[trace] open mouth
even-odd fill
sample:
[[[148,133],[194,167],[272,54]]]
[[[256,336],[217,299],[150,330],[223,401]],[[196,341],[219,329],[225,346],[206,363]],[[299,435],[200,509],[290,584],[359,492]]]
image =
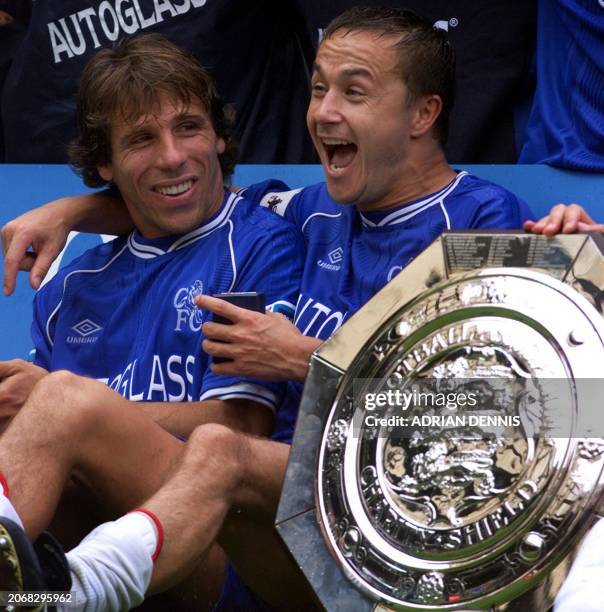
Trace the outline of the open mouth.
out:
[[[154,187],[154,191],[161,194],[165,196],[176,197],[181,195],[187,192],[192,188],[195,181],[193,179],[189,179],[179,183],[167,186],[160,186]]]
[[[328,138],[322,138],[321,141],[324,147],[327,156],[329,168],[334,171],[342,170],[351,164],[357,152],[358,148],[356,144],[351,141],[342,139]]]

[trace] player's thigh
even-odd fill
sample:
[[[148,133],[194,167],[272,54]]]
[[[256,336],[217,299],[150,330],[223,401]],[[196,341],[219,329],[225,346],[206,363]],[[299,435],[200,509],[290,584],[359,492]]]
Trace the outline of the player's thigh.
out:
[[[117,513],[122,513],[142,503],[159,489],[180,459],[184,448],[184,443],[163,429],[144,413],[140,404],[129,401],[105,386],[89,380],[83,386],[82,392],[86,394],[85,406],[92,414],[82,439],[73,443],[79,445],[79,454],[74,473],[105,507]]]

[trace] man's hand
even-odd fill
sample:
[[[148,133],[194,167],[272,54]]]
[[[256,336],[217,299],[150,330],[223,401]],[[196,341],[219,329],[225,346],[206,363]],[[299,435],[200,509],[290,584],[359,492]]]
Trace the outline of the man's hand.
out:
[[[604,225],[596,223],[585,210],[584,208],[577,204],[556,204],[551,210],[549,214],[537,221],[526,221],[524,224],[524,231],[551,236],[561,233],[566,234],[580,232],[604,232]]]
[[[126,207],[121,199],[110,190],[95,193],[61,198],[24,214],[7,224],[1,231],[3,250],[5,255],[4,274],[4,293],[9,296],[14,290],[17,272],[21,270],[30,270],[30,284],[35,289],[39,288],[51,265],[65,246],[70,230],[115,235],[127,233],[134,227]]]
[[[211,364],[211,370],[218,374],[248,376],[259,379],[275,381],[294,380],[304,380],[311,354],[322,343],[318,339],[306,337],[283,315],[272,313],[263,314],[235,306],[223,300],[204,295],[196,298],[196,305],[233,321],[232,326],[211,322],[204,323],[202,330],[207,338],[202,345],[203,350],[213,357],[221,357],[232,361]]]
[[[38,289],[52,263],[64,248],[70,229],[62,212],[62,207],[69,198],[65,198],[27,212],[6,224],[1,231],[2,245],[4,256],[4,295],[12,295],[15,287],[18,270],[30,271],[30,284],[34,289]]]
[[[31,363],[18,359],[7,361],[0,361],[0,432],[6,427],[6,425],[16,414],[21,408],[37,382],[47,374],[46,370]]]

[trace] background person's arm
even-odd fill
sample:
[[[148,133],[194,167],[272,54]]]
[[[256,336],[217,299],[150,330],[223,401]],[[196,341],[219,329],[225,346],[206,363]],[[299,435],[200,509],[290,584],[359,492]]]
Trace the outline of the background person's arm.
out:
[[[65,246],[70,230],[106,234],[122,234],[132,230],[133,224],[122,201],[113,191],[104,191],[92,194],[67,197],[59,199],[27,212],[6,224],[1,230],[2,244],[4,256],[4,295],[12,294],[15,287],[18,270],[30,271],[30,284],[35,290],[39,287],[51,265]]]

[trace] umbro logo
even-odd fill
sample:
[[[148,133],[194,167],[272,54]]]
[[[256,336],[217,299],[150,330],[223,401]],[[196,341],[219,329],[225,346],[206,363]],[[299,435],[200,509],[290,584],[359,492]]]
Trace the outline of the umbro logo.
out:
[[[84,337],[88,336],[97,331],[100,331],[102,328],[90,319],[85,319],[72,327],[73,330],[77,332],[80,336]]]
[[[92,335],[101,331],[102,327],[90,319],[85,319],[75,324],[71,329],[78,335],[67,336],[66,342],[70,344],[89,344],[97,341],[98,337]]]
[[[339,265],[343,258],[343,249],[340,247],[338,247],[327,254],[328,263],[322,259],[317,260],[317,265],[322,268],[332,271],[338,271],[341,269],[341,265]]]
[[[337,264],[338,263],[342,260],[343,256],[343,251],[341,247],[338,247],[329,253],[328,256],[329,261],[333,264]]]

